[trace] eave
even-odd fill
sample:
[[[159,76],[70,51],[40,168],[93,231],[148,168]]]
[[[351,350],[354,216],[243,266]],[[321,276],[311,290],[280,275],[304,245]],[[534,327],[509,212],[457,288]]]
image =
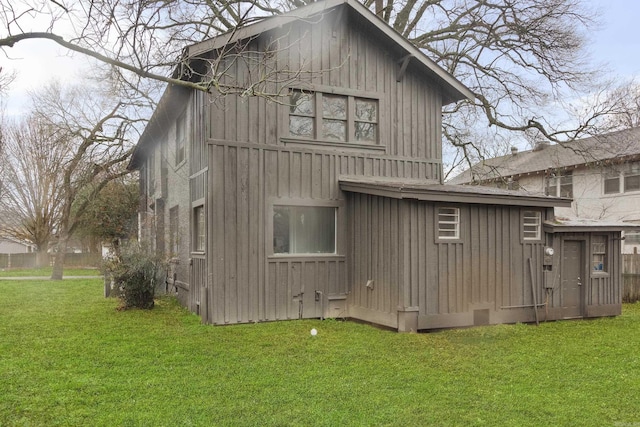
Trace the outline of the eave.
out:
[[[515,191],[503,190],[486,187],[440,184],[434,181],[427,181],[407,180],[342,176],[339,180],[340,187],[343,191],[367,194],[398,199],[410,199],[423,201],[453,203],[503,205],[541,207],[570,207],[572,199],[547,196],[530,195]]]

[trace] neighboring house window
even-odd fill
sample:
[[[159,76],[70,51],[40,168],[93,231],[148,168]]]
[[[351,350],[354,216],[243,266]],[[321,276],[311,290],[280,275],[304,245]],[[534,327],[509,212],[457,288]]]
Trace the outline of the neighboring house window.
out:
[[[186,112],[183,112],[176,121],[176,141],[175,164],[177,165],[181,163],[185,160],[186,132]]]
[[[558,173],[547,177],[546,180],[545,190],[545,194],[549,196],[572,198],[573,196],[573,187],[572,172],[568,172]]]
[[[169,214],[169,248],[171,256],[178,256],[179,236],[179,206],[175,206],[170,209]]]
[[[640,233],[630,232],[626,232],[624,236],[624,244],[627,245],[640,245]]]
[[[273,206],[273,250],[275,254],[336,254],[336,223],[337,207],[297,206]]]
[[[613,194],[620,193],[620,174],[618,170],[614,169],[610,169],[605,172],[604,179],[604,194]]]
[[[460,209],[451,207],[440,207],[438,210],[438,239],[460,239]]]
[[[541,240],[541,211],[524,211],[522,218],[522,226],[523,224],[522,232],[523,240]]]
[[[203,205],[194,208],[194,244],[194,250],[200,252],[204,252],[206,247],[206,233],[205,210]]]
[[[627,166],[624,172],[624,191],[627,192],[636,191],[640,191],[640,163],[635,163]]]
[[[606,236],[592,236],[592,270],[595,272],[607,272],[607,240]]]
[[[316,92],[308,92],[296,90],[290,94],[289,123],[290,136],[304,138],[338,142],[354,142],[375,143],[378,139],[378,101],[373,99]]]

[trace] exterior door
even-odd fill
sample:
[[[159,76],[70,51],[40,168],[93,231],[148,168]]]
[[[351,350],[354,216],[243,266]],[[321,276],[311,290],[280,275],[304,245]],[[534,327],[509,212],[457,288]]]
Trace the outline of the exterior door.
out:
[[[562,314],[563,318],[570,318],[583,317],[584,287],[585,278],[584,273],[584,241],[574,240],[565,240],[563,246],[561,277],[561,298]]]

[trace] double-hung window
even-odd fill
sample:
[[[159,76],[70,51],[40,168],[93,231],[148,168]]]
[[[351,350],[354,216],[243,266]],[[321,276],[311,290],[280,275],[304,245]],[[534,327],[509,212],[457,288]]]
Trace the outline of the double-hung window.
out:
[[[568,172],[557,173],[547,177],[546,179],[545,192],[546,195],[551,196],[569,198],[573,198],[573,176],[571,171],[566,171]]]
[[[624,192],[640,191],[640,163],[633,163],[628,165],[625,169],[624,174]]]
[[[616,168],[612,168],[604,171],[604,194],[613,194],[620,193],[620,171]]]
[[[378,143],[378,100],[354,96],[294,90],[290,94],[289,107],[289,137],[331,142],[372,143]]]

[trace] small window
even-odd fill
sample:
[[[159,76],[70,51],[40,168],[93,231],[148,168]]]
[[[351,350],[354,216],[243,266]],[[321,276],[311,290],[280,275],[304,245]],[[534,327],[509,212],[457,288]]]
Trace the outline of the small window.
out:
[[[147,194],[151,196],[155,193],[155,176],[156,172],[155,159],[155,150],[153,150],[149,156],[147,162],[147,179],[148,187]]]
[[[331,207],[285,206],[274,206],[273,213],[273,248],[274,254],[336,254],[336,218],[337,208]]]
[[[345,96],[330,95],[324,94],[322,97],[322,109],[323,123],[322,130],[324,139],[343,142],[347,140],[347,97]]]
[[[438,239],[460,239],[460,212],[459,208],[446,207],[438,208]]]
[[[624,173],[624,192],[640,191],[640,163],[636,163],[628,166]]]
[[[592,236],[592,270],[595,272],[607,272],[607,240],[606,236]]]
[[[206,232],[205,211],[204,206],[198,206],[194,208],[194,249],[194,250],[200,252],[204,252],[206,247]]]
[[[358,141],[377,142],[377,124],[378,120],[377,107],[377,101],[359,98],[355,98],[355,139]]]
[[[538,211],[523,211],[523,240],[541,240],[541,213]]]
[[[178,256],[179,250],[179,207],[174,205],[169,211],[169,250],[171,256]]]
[[[186,113],[182,113],[178,118],[176,122],[176,146],[175,161],[176,165],[182,163],[185,159],[186,132]]]

